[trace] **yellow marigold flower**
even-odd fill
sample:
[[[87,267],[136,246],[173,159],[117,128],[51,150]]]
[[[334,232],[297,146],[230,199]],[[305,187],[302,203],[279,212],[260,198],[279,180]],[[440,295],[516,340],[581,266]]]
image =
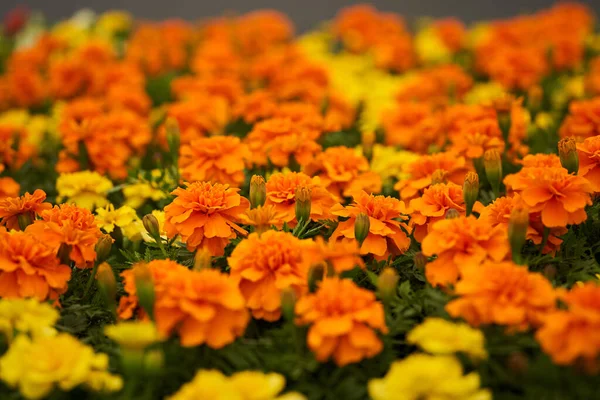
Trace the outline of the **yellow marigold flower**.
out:
[[[95,30],[98,35],[109,38],[121,32],[127,31],[131,28],[133,21],[131,15],[126,12],[120,11],[108,11],[100,15],[95,25]]]
[[[109,357],[103,353],[95,354],[93,348],[80,342],[74,337],[65,333],[61,333],[54,336],[43,336],[32,339],[25,335],[19,335],[11,345],[9,349],[0,360],[0,379],[6,383],[9,387],[18,388],[24,398],[34,400],[44,398],[57,388],[62,391],[67,392],[80,385],[86,385],[90,390],[111,392],[120,390],[123,384],[122,379],[107,372]]]
[[[462,352],[467,354],[474,358],[481,359],[487,358],[487,354],[485,348],[485,338],[481,330],[475,329],[464,323],[455,323],[439,318],[427,318],[425,321],[410,331],[407,336],[407,342],[418,346],[426,352],[436,355],[440,355],[451,354],[457,352]]]
[[[35,337],[44,335],[49,336],[53,335],[57,332],[53,327],[59,317],[59,312],[48,303],[41,303],[35,299],[5,299],[0,301],[0,332],[3,332],[8,340],[11,340],[15,331],[22,333],[28,333]]]
[[[125,186],[122,190],[125,197],[125,205],[136,209],[143,205],[148,200],[158,201],[167,197],[167,194],[161,190],[154,187],[150,183],[141,182]]]
[[[413,354],[402,360],[393,363],[385,377],[378,379],[369,380],[368,388],[369,394],[373,400],[395,400],[400,399],[405,400],[491,400],[492,396],[489,390],[480,388],[480,377],[475,371],[464,376],[461,364],[454,356],[434,356],[423,354]]]
[[[403,171],[407,165],[419,158],[419,155],[410,151],[398,150],[393,147],[376,144],[373,147],[373,156],[371,162],[371,171],[378,173],[384,182],[390,179],[396,179],[398,180],[406,178],[410,175]]]
[[[124,348],[134,350],[142,350],[153,344],[163,340],[163,339],[152,322],[144,321],[124,321],[114,325],[109,325],[104,328],[104,334]]]
[[[73,203],[78,206],[92,210],[98,207],[103,207],[109,203],[106,197],[107,191],[113,188],[112,181],[96,172],[88,171],[81,171],[72,173],[63,173],[57,178],[56,188],[58,192],[57,202],[64,202]]]
[[[474,85],[472,89],[468,92],[466,94],[463,101],[467,104],[491,104],[495,100],[501,98],[506,95],[506,91],[498,82],[490,82],[488,83],[482,83]]]
[[[117,209],[116,210],[112,204],[108,204],[105,208],[100,208],[96,209],[96,222],[99,228],[108,233],[114,232],[115,227],[125,228],[139,219],[134,209],[128,206],[123,206]]]
[[[195,400],[199,399],[208,400],[305,400],[304,396],[297,393],[289,393],[279,396],[277,395],[285,388],[285,379],[282,375],[275,373],[264,373],[256,371],[245,371],[239,372],[228,377],[219,371],[215,370],[199,370],[196,374],[192,381],[182,386],[179,391],[166,400]]]
[[[40,145],[49,126],[49,118],[43,115],[30,115],[26,109],[13,109],[0,113],[0,125],[8,125],[24,129],[27,133],[25,139],[27,143],[36,146]]]
[[[451,61],[452,52],[446,45],[440,36],[435,31],[433,28],[429,27],[419,31],[415,38],[415,47],[418,57],[426,64],[438,63]]]

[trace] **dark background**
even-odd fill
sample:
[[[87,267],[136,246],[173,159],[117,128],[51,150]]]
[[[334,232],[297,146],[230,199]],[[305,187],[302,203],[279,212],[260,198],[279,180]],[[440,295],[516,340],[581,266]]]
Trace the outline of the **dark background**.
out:
[[[17,5],[26,5],[32,9],[43,11],[51,22],[68,17],[75,11],[82,8],[90,8],[98,12],[113,9],[121,9],[129,11],[139,18],[160,20],[175,17],[191,20],[211,16],[215,16],[234,11],[239,13],[262,8],[273,8],[286,13],[294,22],[299,31],[307,30],[324,20],[332,18],[338,9],[358,2],[338,0],[303,0],[297,1],[281,0],[105,0],[0,0],[0,16]],[[380,10],[398,12],[409,18],[423,16],[435,17],[456,16],[467,22],[512,16],[519,13],[538,10],[554,4],[554,0],[379,0],[370,2]],[[600,12],[600,0],[583,0],[582,2],[592,7],[596,12]]]

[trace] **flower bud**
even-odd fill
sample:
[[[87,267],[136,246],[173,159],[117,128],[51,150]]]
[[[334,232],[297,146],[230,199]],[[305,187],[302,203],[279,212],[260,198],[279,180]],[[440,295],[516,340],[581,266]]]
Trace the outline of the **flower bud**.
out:
[[[295,197],[295,211],[296,219],[299,223],[302,221],[306,223],[310,220],[311,206],[311,189],[305,186],[300,186],[296,188]]]
[[[260,206],[263,206],[266,200],[266,187],[265,180],[262,176],[258,175],[253,175],[250,182],[249,195],[249,199],[251,204],[251,208],[256,208]]]
[[[511,109],[513,104],[515,100],[513,96],[509,94],[505,94],[494,101],[494,107],[497,114],[498,124],[503,136],[505,142],[508,142],[508,138],[511,126]]]
[[[517,374],[522,374],[527,371],[528,365],[528,359],[525,353],[519,351],[515,351],[510,354],[507,359],[506,362],[508,369],[512,371]]]
[[[375,143],[376,139],[376,135],[374,131],[370,130],[364,131],[361,135],[363,155],[367,160],[371,160],[373,156],[373,147]]]
[[[146,263],[139,263],[134,266],[132,270],[134,277],[135,285],[139,303],[146,313],[154,321],[154,313],[153,315],[155,298],[154,285],[151,272]]]
[[[471,215],[474,203],[477,201],[479,194],[479,177],[477,173],[473,172],[468,172],[465,177],[465,180],[463,186],[463,194],[466,210],[466,216]]]
[[[558,146],[560,161],[563,168],[567,169],[570,174],[577,174],[579,167],[579,159],[578,154],[576,148],[576,141],[570,137],[561,139],[558,143]]]
[[[26,213],[22,213],[17,216],[18,224],[21,231],[25,231],[26,227],[32,224],[33,220],[32,216],[30,212],[24,212]]]
[[[161,237],[160,236],[160,228],[158,219],[152,214],[147,214],[142,218],[142,222],[144,227],[150,236],[156,240]]]
[[[167,141],[169,148],[170,152],[179,151],[180,135],[180,130],[178,121],[172,117],[168,117],[165,122],[165,128]]]
[[[319,282],[322,281],[325,273],[325,267],[324,263],[320,263],[312,266],[311,267],[308,274],[308,283],[309,291],[312,293],[316,291]]]
[[[499,151],[495,149],[489,149],[484,154],[484,166],[487,178],[491,185],[496,199],[499,195],[500,191],[500,184],[503,176],[501,155]]]
[[[193,270],[198,271],[204,269],[208,269],[212,268],[212,256],[210,252],[206,248],[202,247],[197,250],[194,257],[194,261]]]
[[[95,249],[97,257],[96,259],[98,263],[105,261],[109,257],[113,242],[114,242],[113,238],[107,234],[103,234],[98,240],[96,244]]]
[[[354,229],[355,238],[359,244],[359,248],[362,247],[363,242],[367,237],[369,233],[370,229],[370,219],[368,215],[361,211],[356,217]]]
[[[431,179],[431,185],[447,183],[448,182],[447,178],[447,174],[446,170],[438,169],[433,172]]]
[[[529,212],[527,208],[521,206],[517,206],[512,210],[508,225],[508,231],[509,241],[511,248],[513,261],[516,263],[520,263],[521,251],[526,239],[527,231],[529,224]]]
[[[461,217],[459,211],[453,208],[451,208],[447,210],[445,216],[446,219],[453,219]]]
[[[539,111],[541,109],[542,105],[543,98],[544,92],[541,86],[537,85],[533,85],[528,91],[527,96],[527,105],[530,111],[535,112]]]
[[[99,290],[102,295],[107,306],[110,310],[114,312],[116,305],[117,285],[114,273],[111,267],[108,263],[104,262],[99,265],[96,275],[95,279],[96,278]]]
[[[59,248],[57,254],[57,256],[62,264],[67,265],[69,265],[71,261],[70,259],[70,255],[72,248],[72,246],[65,243],[62,243]]]
[[[553,280],[556,276],[558,271],[557,270],[556,266],[555,266],[551,264],[547,264],[542,270],[542,274],[549,280]]]
[[[417,252],[414,257],[414,264],[416,268],[420,269],[424,269],[425,267],[428,262],[428,258],[421,252]]]
[[[384,303],[389,303],[391,299],[395,296],[399,279],[399,276],[394,268],[388,267],[383,270],[380,274],[377,281],[377,287],[380,298],[382,299]]]
[[[163,371],[164,361],[164,352],[160,349],[154,349],[145,352],[143,360],[143,368],[146,375],[152,376],[157,375]]]
[[[296,293],[291,287],[287,287],[282,290],[281,295],[281,303],[282,313],[284,317],[287,321],[294,321],[294,312],[296,301]]]

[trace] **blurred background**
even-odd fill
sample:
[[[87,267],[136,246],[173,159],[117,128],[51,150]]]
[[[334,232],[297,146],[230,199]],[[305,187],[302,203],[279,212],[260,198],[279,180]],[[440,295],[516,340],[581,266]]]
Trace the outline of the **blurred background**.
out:
[[[299,31],[304,31],[313,27],[322,21],[333,17],[341,7],[359,3],[371,3],[381,10],[397,12],[409,18],[418,17],[436,17],[455,16],[466,22],[507,17],[520,13],[534,11],[555,4],[555,0],[458,0],[454,1],[442,0],[380,0],[368,2],[357,2],[338,0],[212,0],[41,0],[0,0],[0,17],[17,5],[25,5],[31,9],[43,11],[49,21],[56,21],[71,16],[74,11],[84,8],[89,8],[97,12],[113,9],[127,10],[138,18],[160,20],[176,17],[191,20],[230,13],[240,13],[263,8],[277,9],[287,14],[293,21]],[[579,0],[595,9],[600,11],[600,0]]]

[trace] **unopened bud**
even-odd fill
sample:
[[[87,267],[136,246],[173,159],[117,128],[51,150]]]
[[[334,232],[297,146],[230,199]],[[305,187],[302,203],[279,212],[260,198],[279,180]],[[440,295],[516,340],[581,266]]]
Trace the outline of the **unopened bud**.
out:
[[[212,256],[210,252],[207,248],[202,247],[197,250],[194,257],[194,261],[193,270],[198,271],[205,269],[210,269],[212,266]]]
[[[97,257],[96,259],[98,263],[105,261],[109,257],[112,246],[114,240],[111,236],[107,234],[103,234],[98,240],[96,244],[95,249]]]
[[[362,247],[363,242],[367,237],[369,233],[370,229],[370,218],[366,213],[362,212],[356,216],[356,219],[354,229],[355,238],[359,244],[359,248]]]
[[[479,194],[479,177],[477,173],[473,172],[468,172],[465,177],[465,180],[463,186],[463,196],[465,204],[466,210],[466,215],[469,216],[472,212],[473,207],[478,198]]]
[[[282,290],[281,295],[281,303],[282,313],[284,317],[287,321],[294,321],[294,312],[296,301],[296,293],[291,287],[287,287]]]
[[[296,188],[295,197],[295,211],[296,219],[299,223],[302,221],[306,223],[310,220],[311,206],[311,189],[305,186],[300,186]]]
[[[158,219],[152,214],[147,214],[142,218],[142,222],[144,227],[148,233],[152,238],[156,239],[160,237],[160,228]]]
[[[511,127],[511,111],[513,103],[515,100],[513,96],[509,94],[504,94],[504,95],[495,100],[494,101],[494,107],[497,114],[498,124],[503,136],[505,142],[509,141],[508,140],[509,134]]]
[[[17,216],[18,224],[21,231],[24,231],[28,225],[29,226],[33,221],[32,216],[30,212],[24,212],[26,213],[22,213]]]
[[[57,256],[62,264],[67,265],[69,265],[71,261],[70,259],[70,255],[72,248],[72,246],[65,243],[62,243],[59,248],[57,254]]]
[[[487,178],[490,183],[492,187],[493,192],[496,198],[499,196],[500,190],[500,185],[502,178],[503,173],[502,170],[502,162],[501,155],[499,151],[495,149],[489,149],[484,154],[484,166]]]
[[[541,109],[544,92],[541,86],[537,85],[533,85],[528,91],[527,96],[527,105],[530,111],[535,112]]]
[[[309,291],[312,293],[316,291],[319,282],[322,281],[325,273],[325,266],[323,263],[319,263],[312,266],[309,271],[308,276],[308,283]]]
[[[389,303],[396,293],[399,277],[395,269],[388,267],[383,270],[380,274],[377,281],[377,287],[380,298],[382,299],[384,303]]]
[[[154,321],[154,313],[153,315],[155,298],[154,285],[151,271],[146,263],[139,263],[134,266],[132,270],[134,277],[137,296],[139,300],[139,303],[149,317]]]
[[[517,206],[512,210],[508,225],[508,235],[511,248],[513,261],[516,263],[520,263],[521,251],[526,240],[527,231],[529,224],[529,212],[527,208],[521,206]]]
[[[373,147],[375,143],[376,139],[376,135],[374,131],[370,130],[369,131],[365,131],[361,133],[362,146],[363,154],[367,160],[371,160],[373,156]]]
[[[453,208],[451,208],[447,210],[445,216],[446,219],[452,219],[459,218],[460,216],[460,212],[457,210]]]
[[[556,266],[555,266],[551,264],[547,264],[542,270],[542,274],[549,280],[553,280],[556,276],[558,271],[557,270]]]
[[[171,117],[167,117],[165,124],[165,129],[166,133],[167,141],[169,145],[170,149],[179,148],[180,132],[179,124],[176,118]]]
[[[447,174],[446,170],[438,169],[434,171],[432,175],[431,180],[432,185],[439,184],[447,183]]]
[[[262,176],[258,175],[253,175],[250,182],[249,199],[251,204],[251,208],[256,208],[260,206],[263,206],[266,200],[266,185],[265,180]]]
[[[144,355],[143,364],[144,372],[148,375],[152,376],[157,375],[163,371],[164,363],[164,352],[160,349],[154,349],[145,352]]]
[[[519,375],[525,373],[528,367],[528,358],[523,352],[517,351],[510,354],[507,359],[506,362],[508,369]]]
[[[106,304],[108,308],[112,311],[114,311],[116,305],[115,301],[117,293],[117,285],[114,273],[111,267],[108,263],[104,262],[99,265],[96,275],[96,278],[99,290],[104,298]]]
[[[420,269],[424,269],[428,261],[428,258],[421,252],[417,252],[414,257],[414,264],[416,268]]]
[[[563,168],[567,169],[570,174],[577,174],[579,167],[579,159],[578,154],[576,148],[576,141],[570,137],[561,139],[558,143],[558,146],[560,161]]]

